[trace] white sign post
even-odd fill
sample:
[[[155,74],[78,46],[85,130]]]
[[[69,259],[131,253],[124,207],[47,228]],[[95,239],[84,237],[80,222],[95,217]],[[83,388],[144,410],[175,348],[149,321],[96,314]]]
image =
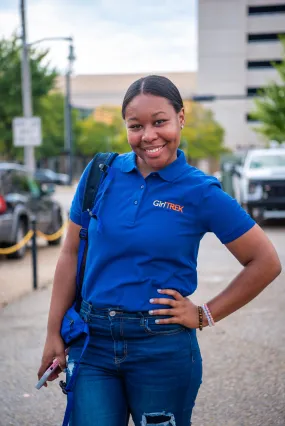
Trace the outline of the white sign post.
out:
[[[41,130],[41,118],[39,117],[23,118],[25,117],[17,117],[13,119],[12,127],[13,129],[13,143],[15,147],[40,146],[42,141]]]

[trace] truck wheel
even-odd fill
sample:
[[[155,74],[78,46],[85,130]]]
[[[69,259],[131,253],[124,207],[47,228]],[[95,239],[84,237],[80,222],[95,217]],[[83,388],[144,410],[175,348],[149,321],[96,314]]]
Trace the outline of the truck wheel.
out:
[[[14,245],[21,241],[25,235],[26,233],[26,226],[24,221],[23,220],[19,220],[16,233],[16,238],[12,245]],[[26,253],[27,247],[26,245],[25,245],[17,251],[8,255],[7,254],[7,258],[12,259],[20,259],[24,257]]]
[[[60,212],[57,212],[57,213],[54,220],[53,227],[53,233],[57,232],[62,225],[63,223],[62,216]],[[61,244],[62,237],[60,237],[57,239],[52,241],[48,241],[48,245],[52,246],[56,246]]]

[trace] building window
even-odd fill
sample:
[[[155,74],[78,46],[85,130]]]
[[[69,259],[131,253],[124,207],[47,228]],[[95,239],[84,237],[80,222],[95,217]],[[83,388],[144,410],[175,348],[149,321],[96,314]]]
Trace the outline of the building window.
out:
[[[285,13],[285,3],[282,5],[278,5],[258,6],[252,6],[248,7],[248,15],[270,14],[279,13]]]
[[[250,87],[252,88],[248,88],[247,91],[247,96],[249,97],[253,97],[258,95],[261,90],[262,92],[262,87]]]
[[[247,38],[249,43],[255,42],[280,41],[279,38],[281,36],[285,36],[285,33],[283,32],[281,33],[268,33],[252,34],[248,34]]]
[[[278,59],[275,60],[271,60],[255,61],[247,61],[247,68],[250,69],[270,68],[274,67],[273,66],[272,63],[278,64],[282,63],[282,60]]]
[[[256,119],[251,116],[252,115],[248,113],[247,115],[246,113],[246,121],[252,123],[257,123],[260,121]]]

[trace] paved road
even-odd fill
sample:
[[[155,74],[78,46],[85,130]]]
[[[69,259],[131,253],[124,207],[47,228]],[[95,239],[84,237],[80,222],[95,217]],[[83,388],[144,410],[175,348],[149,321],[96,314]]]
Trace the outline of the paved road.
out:
[[[285,426],[285,420],[285,310],[284,273],[254,301],[230,317],[221,322],[213,329],[205,329],[199,336],[204,363],[204,380],[193,415],[193,425],[202,426]],[[35,390],[36,374],[40,360],[45,331],[50,294],[50,286],[41,290],[27,295],[0,310],[0,426],[60,426],[64,408],[65,400],[56,382],[52,383],[47,389]],[[207,235],[201,244],[199,270],[199,288],[193,299],[198,303],[206,300],[223,288],[240,269],[240,265],[212,235]],[[285,270],[285,225],[264,228],[276,246]],[[41,248],[42,258],[49,266],[46,270],[46,277],[52,275],[58,251],[48,248]],[[21,270],[18,276],[25,277],[25,264],[28,260],[10,263],[10,269],[16,271]],[[1,261],[1,268],[7,270],[7,261]],[[16,287],[18,282],[10,282]]]

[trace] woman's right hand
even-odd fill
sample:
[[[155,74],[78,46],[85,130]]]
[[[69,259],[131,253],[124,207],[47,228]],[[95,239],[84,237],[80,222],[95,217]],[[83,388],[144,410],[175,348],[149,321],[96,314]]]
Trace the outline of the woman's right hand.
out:
[[[64,343],[59,333],[47,336],[43,352],[41,365],[38,372],[38,379],[40,379],[44,373],[52,363],[56,357],[58,359],[60,366],[52,373],[48,379],[48,381],[52,381],[59,377],[60,372],[66,368],[66,361],[65,348]],[[47,387],[47,383],[45,383],[44,387]]]

